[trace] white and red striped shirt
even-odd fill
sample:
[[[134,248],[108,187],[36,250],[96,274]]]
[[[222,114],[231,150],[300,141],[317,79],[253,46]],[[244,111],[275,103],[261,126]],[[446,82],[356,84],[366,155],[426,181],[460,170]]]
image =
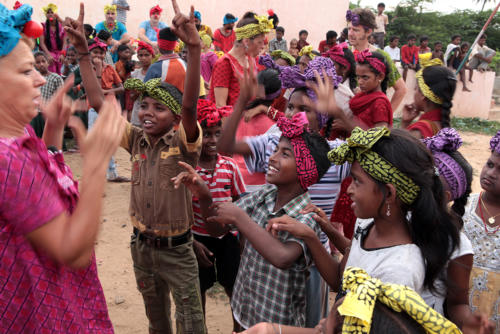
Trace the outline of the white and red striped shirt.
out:
[[[208,170],[198,166],[196,168],[197,173],[200,175],[207,185],[211,193],[213,202],[222,202],[227,201],[232,202],[233,198],[245,192],[245,185],[239,169],[236,163],[232,158],[220,155],[218,155],[216,165],[214,170]],[[209,236],[208,232],[206,231],[205,222],[202,216],[200,206],[197,198],[193,196],[192,200],[194,217],[194,224],[192,227],[192,232],[199,235]]]

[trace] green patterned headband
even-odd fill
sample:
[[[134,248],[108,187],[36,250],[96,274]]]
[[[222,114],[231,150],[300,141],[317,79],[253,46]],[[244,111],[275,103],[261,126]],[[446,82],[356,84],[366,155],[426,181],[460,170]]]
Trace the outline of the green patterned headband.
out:
[[[416,199],[419,193],[420,189],[411,179],[382,157],[377,153],[371,150],[372,147],[380,138],[390,136],[390,131],[384,127],[373,128],[365,131],[357,126],[352,132],[346,143],[330,151],[328,154],[329,159],[338,166],[346,162],[352,163],[357,160],[365,172],[366,172],[375,179],[381,182],[392,184],[396,187],[397,195],[403,202],[409,205]]]
[[[174,114],[179,115],[181,114],[182,107],[172,95],[165,89],[161,87],[161,78],[157,78],[149,80],[145,83],[139,79],[127,79],[124,84],[124,88],[128,90],[134,90],[140,92],[142,97],[144,93],[168,107]]]

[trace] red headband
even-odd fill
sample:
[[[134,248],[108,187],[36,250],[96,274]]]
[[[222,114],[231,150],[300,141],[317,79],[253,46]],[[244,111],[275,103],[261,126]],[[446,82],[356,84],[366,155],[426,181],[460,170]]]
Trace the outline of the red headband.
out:
[[[88,50],[90,51],[97,47],[102,48],[105,52],[107,49],[107,45],[101,41],[97,38],[95,38],[94,41],[95,42],[88,46]]]
[[[138,47],[137,51],[144,49],[150,53],[153,57],[155,55],[154,51],[150,44],[146,43],[142,41],[138,41]]]
[[[345,57],[343,49],[348,47],[347,43],[343,42],[345,43],[335,45],[335,46],[324,53],[321,55],[324,57],[328,57],[334,61],[335,62],[347,68],[348,72],[351,68],[351,64],[350,63]]]
[[[161,14],[163,10],[160,6],[159,8],[159,5],[155,5],[157,6],[151,8],[150,11],[150,16],[155,13],[157,13]]]
[[[221,121],[223,117],[227,117],[233,112],[233,107],[229,106],[226,106],[219,108],[216,107],[215,103],[209,100],[199,99],[198,101],[197,108],[198,120],[200,123],[206,119],[207,127],[212,127],[217,125]]]
[[[289,139],[293,147],[297,168],[297,172],[300,184],[303,189],[306,190],[318,181],[319,176],[316,164],[314,159],[302,136],[305,130],[304,126],[309,123],[304,112],[301,112],[296,114],[290,119],[282,117],[278,120],[277,125],[282,132],[282,136]]]
[[[22,4],[18,1],[16,1],[14,5],[13,9],[16,10],[22,6]]]
[[[365,62],[365,61],[369,63],[372,67],[380,73],[386,74],[386,66],[382,61],[375,57],[373,57],[373,55],[367,48],[367,50],[360,52],[359,52],[355,55],[357,63]]]

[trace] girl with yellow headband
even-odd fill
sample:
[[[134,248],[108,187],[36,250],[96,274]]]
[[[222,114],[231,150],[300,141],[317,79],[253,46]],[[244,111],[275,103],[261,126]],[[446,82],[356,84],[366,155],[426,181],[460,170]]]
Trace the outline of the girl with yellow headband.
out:
[[[110,49],[114,62],[118,61],[118,56],[117,52],[118,46],[122,44],[126,44],[130,41],[130,37],[124,24],[116,20],[117,13],[117,9],[116,5],[105,5],[104,8],[105,21],[99,22],[95,27],[97,35],[102,29],[110,33],[112,37],[111,47]]]
[[[452,100],[456,89],[457,80],[455,74],[449,69],[443,66],[439,59],[432,59],[431,61],[422,64],[423,68],[416,75],[417,86],[414,95],[414,102],[404,106],[401,127],[406,129],[412,133],[416,138],[423,138],[432,137],[443,128],[450,127],[450,116],[452,104]],[[419,116],[419,120],[412,124],[413,120]]]
[[[46,22],[42,23],[44,30],[43,34],[40,37],[40,47],[46,55],[49,62],[49,71],[60,75],[62,64],[64,60],[63,50],[66,50],[66,35],[59,18],[57,14],[58,7],[53,3],[49,3],[48,5],[42,8],[43,11],[46,16]]]
[[[254,13],[248,11],[238,23],[235,30],[236,40],[231,50],[218,60],[213,69],[209,98],[219,107],[227,105],[234,105],[239,95],[239,87],[238,76],[243,74],[244,69],[248,69],[252,66],[256,70],[256,58],[265,47],[265,36],[273,27],[272,22],[263,16],[258,16]],[[214,43],[216,46],[216,38],[214,34]]]

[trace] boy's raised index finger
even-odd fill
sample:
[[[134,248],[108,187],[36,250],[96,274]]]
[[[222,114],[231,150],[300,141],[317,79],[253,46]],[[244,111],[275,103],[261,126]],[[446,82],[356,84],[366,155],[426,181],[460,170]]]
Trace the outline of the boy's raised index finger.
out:
[[[174,14],[179,14],[180,12],[180,10],[178,4],[176,0],[172,0],[172,4],[174,12]]]
[[[196,172],[195,171],[192,166],[182,161],[179,161],[178,163],[181,167],[185,168],[188,172],[192,173]]]

